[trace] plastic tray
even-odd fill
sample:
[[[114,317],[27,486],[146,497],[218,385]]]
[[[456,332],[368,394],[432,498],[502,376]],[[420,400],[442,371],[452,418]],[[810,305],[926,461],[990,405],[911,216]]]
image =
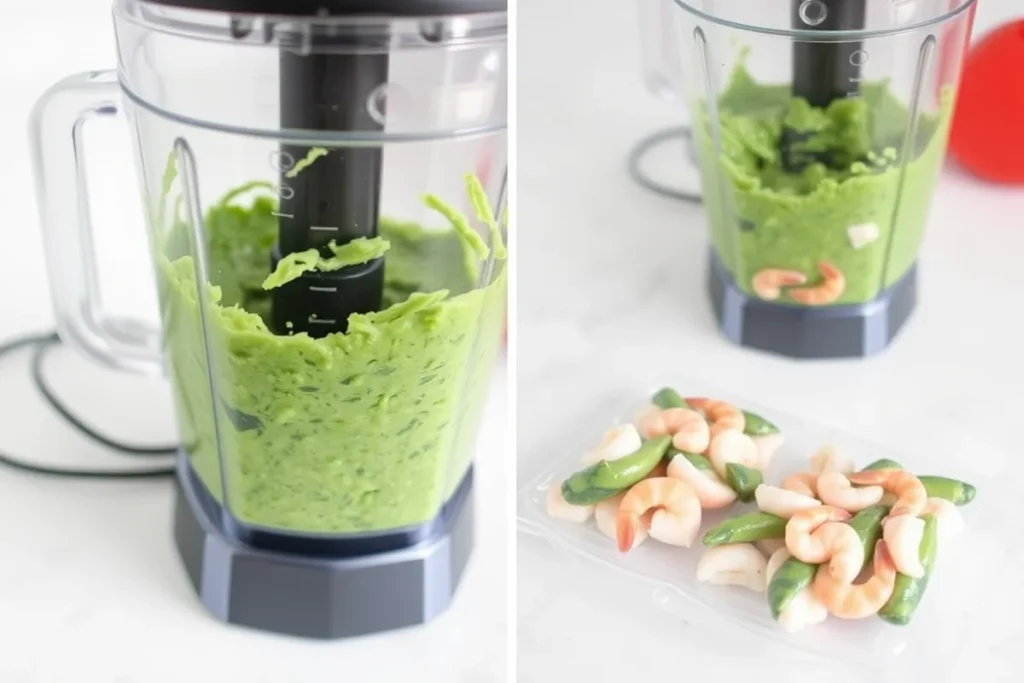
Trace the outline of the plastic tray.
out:
[[[519,490],[517,504],[519,530],[547,539],[554,547],[618,571],[606,580],[619,581],[624,576],[651,583],[654,603],[695,625],[706,624],[745,629],[805,657],[875,671],[877,681],[883,672],[891,676],[911,662],[913,672],[920,675],[922,659],[910,653],[926,655],[929,670],[939,670],[958,655],[968,623],[969,606],[973,597],[971,587],[979,583],[970,558],[977,556],[971,542],[979,527],[971,517],[979,500],[960,508],[967,526],[947,553],[940,551],[933,577],[911,624],[902,627],[892,626],[876,618],[843,621],[830,615],[826,621],[789,635],[771,620],[765,596],[744,588],[700,584],[695,579],[696,564],[705,548],[698,539],[690,549],[666,545],[649,538],[625,555],[618,552],[613,540],[599,531],[592,518],[582,525],[550,517],[545,510],[547,489],[582,467],[579,457],[598,442],[605,428],[629,422],[660,386],[672,386],[685,395],[701,395],[724,399],[773,421],[786,437],[765,474],[766,483],[777,485],[785,474],[809,469],[810,456],[824,445],[838,446],[860,468],[881,457],[894,459],[913,472],[959,477],[948,465],[925,466],[919,457],[893,452],[847,433],[792,417],[703,383],[679,381],[658,386],[638,387],[635,391],[596,403],[590,414],[572,422],[562,422],[562,438],[551,438],[542,447],[546,468]],[[703,510],[702,532],[723,519],[754,509],[757,505],[737,503],[722,511]]]

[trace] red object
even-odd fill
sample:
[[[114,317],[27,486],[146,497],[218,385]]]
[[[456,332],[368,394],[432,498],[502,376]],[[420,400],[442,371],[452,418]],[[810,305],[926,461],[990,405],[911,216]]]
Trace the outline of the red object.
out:
[[[1024,80],[1020,77],[1024,72],[1024,18],[1003,26],[987,34],[975,43],[966,57],[950,138],[949,153],[966,170],[987,181],[1010,184],[1024,184]]]

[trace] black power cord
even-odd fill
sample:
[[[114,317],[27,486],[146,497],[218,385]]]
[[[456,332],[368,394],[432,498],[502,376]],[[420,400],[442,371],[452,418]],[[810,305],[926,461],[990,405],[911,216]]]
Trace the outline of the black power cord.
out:
[[[628,156],[628,170],[631,177],[638,185],[656,194],[694,204],[701,204],[703,200],[701,193],[681,191],[652,179],[642,171],[642,160],[653,148],[667,141],[677,139],[688,141],[692,140],[690,129],[685,127],[673,127],[657,131],[644,137],[634,145]]]
[[[119,442],[95,431],[74,415],[56,395],[45,380],[43,368],[48,351],[61,342],[55,333],[26,335],[0,344],[0,360],[20,349],[28,347],[33,349],[31,361],[31,374],[33,383],[46,402],[74,428],[88,438],[119,453],[126,455],[150,457],[159,456],[173,456],[177,451],[177,446],[161,447],[139,447]],[[0,464],[23,471],[58,477],[100,479],[136,479],[166,477],[174,474],[174,466],[156,467],[137,469],[82,469],[55,467],[34,464],[0,451]]]

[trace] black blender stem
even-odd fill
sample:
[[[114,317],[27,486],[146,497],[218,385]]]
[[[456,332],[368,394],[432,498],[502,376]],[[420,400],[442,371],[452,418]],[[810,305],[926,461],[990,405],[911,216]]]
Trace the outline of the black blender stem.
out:
[[[793,46],[792,96],[805,99],[812,107],[826,108],[835,100],[858,96],[861,91],[861,73],[868,56],[860,41],[818,42],[796,39]],[[862,30],[866,24],[867,0],[792,0],[791,26],[796,30],[847,31]],[[797,173],[816,159],[828,163],[827,155],[798,152],[793,146],[806,139],[808,133],[786,128],[782,132],[782,158],[787,170]]]
[[[859,95],[861,67],[867,58],[861,42],[813,42],[798,40],[794,43],[793,60],[793,95],[807,100],[814,107],[826,108],[833,100]],[[866,0],[792,0],[792,26],[796,29],[811,29],[819,31],[841,31],[862,30],[866,23]],[[823,13],[825,18],[815,24]]]
[[[333,239],[340,245],[360,237],[369,238],[377,235],[382,163],[381,146],[353,146],[330,149],[327,154],[289,178],[288,167],[282,170],[281,184],[290,189],[281,196],[279,234],[281,250],[284,254],[325,246]],[[387,54],[302,55],[283,50],[280,59],[281,124],[284,129],[331,131],[383,132],[383,125],[370,114],[370,101],[378,87],[387,83],[389,66]],[[310,153],[310,147],[282,145],[282,157],[296,164]],[[384,101],[373,103],[383,114]]]
[[[278,240],[272,267],[285,255],[314,248],[331,257],[327,246],[332,240],[339,246],[358,238],[371,238],[378,235],[382,170],[382,149],[380,145],[335,147],[296,174],[288,172],[312,151],[309,146],[283,145]],[[281,128],[330,132],[382,133],[385,102],[373,93],[388,81],[389,59],[386,51],[347,51],[341,54],[302,54],[283,49],[280,56],[280,110]],[[304,332],[317,337],[346,330],[348,315],[380,310],[383,294],[383,259],[329,273],[310,272],[272,292],[272,326],[278,334]]]

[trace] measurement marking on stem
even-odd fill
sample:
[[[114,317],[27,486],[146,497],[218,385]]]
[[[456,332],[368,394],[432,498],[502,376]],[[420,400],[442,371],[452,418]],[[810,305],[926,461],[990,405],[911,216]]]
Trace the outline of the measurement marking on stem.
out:
[[[307,321],[311,324],[316,324],[333,325],[337,323],[337,320],[333,319],[324,319],[318,318],[314,316],[310,316]]]
[[[327,231],[334,232],[338,231],[338,228],[333,226],[318,226],[312,225],[314,226],[310,226],[310,230],[319,231]]]
[[[281,218],[290,218],[288,219],[295,218],[293,214],[282,213],[275,211],[271,213],[273,216]]]
[[[325,292],[337,292],[337,287],[312,286],[308,286],[310,291]]]

